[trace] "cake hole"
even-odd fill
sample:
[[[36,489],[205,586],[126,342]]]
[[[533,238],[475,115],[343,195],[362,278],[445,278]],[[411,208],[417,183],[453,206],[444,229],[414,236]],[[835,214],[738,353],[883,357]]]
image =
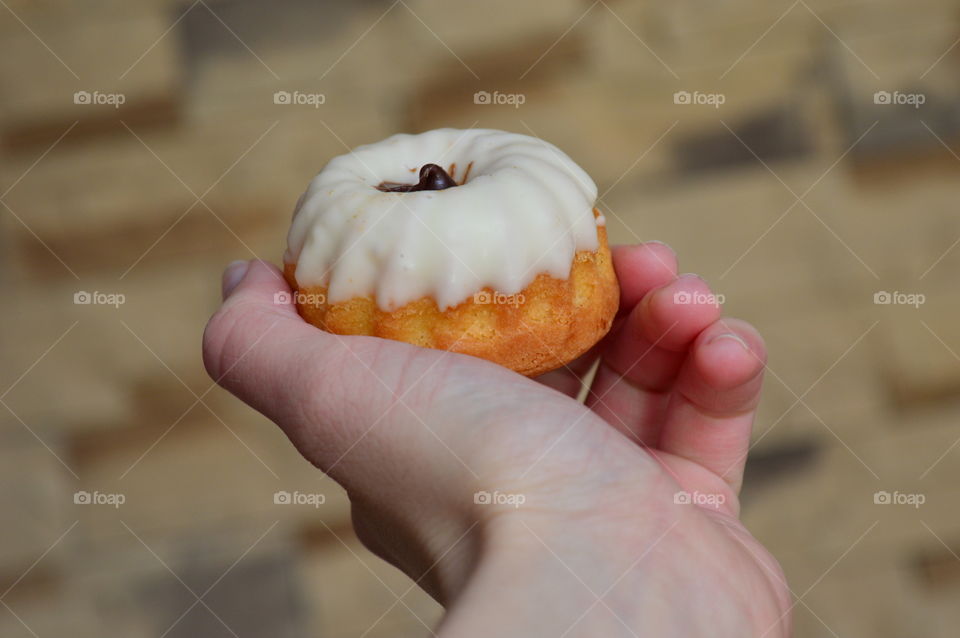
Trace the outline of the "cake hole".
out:
[[[403,192],[436,191],[458,186],[457,182],[440,165],[430,163],[422,166],[419,173],[419,182],[415,184],[406,184],[394,182],[382,182],[375,188],[384,192]],[[455,167],[455,163],[451,168]]]

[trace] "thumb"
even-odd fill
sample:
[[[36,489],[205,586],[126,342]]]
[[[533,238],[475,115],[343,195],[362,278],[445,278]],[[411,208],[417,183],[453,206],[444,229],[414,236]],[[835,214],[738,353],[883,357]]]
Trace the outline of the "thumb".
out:
[[[232,262],[223,273],[223,304],[210,319],[204,331],[202,351],[205,368],[214,381],[278,424],[296,443],[303,418],[300,394],[316,395],[316,387],[307,392],[304,365],[308,363],[313,370],[322,363],[323,357],[312,359],[306,353],[326,341],[326,334],[303,321],[296,312],[290,288],[277,268],[263,261]]]
[[[513,374],[494,365],[461,355],[420,348],[411,345],[372,337],[334,335],[318,329],[299,318],[290,289],[278,268],[260,261],[252,261],[236,281],[230,281],[243,266],[232,263],[224,277],[225,301],[206,326],[203,341],[203,358],[208,373],[219,384],[278,424],[306,458],[351,490],[369,482],[395,464],[401,467],[422,467],[424,456],[458,463],[437,446],[459,448],[457,428],[449,428],[451,407],[449,372],[454,357],[473,371],[475,366],[487,367],[494,377],[515,382]],[[464,468],[442,467],[442,471],[458,474]]]

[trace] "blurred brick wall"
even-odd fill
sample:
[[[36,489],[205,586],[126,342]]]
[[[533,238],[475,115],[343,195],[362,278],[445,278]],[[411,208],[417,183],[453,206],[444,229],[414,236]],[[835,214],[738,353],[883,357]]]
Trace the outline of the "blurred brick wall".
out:
[[[360,547],[349,528],[349,505],[340,489],[313,469],[266,420],[210,385],[198,356],[202,326],[217,304],[219,273],[227,260],[257,256],[279,262],[290,212],[303,187],[331,156],[390,134],[445,126],[501,128],[542,137],[562,147],[594,177],[614,241],[664,240],[679,251],[683,270],[700,272],[724,295],[727,312],[754,321],[769,342],[770,368],[745,495],[744,519],[783,564],[796,597],[797,636],[956,636],[960,587],[957,442],[960,437],[960,213],[959,4],[945,1],[649,2],[560,0],[544,5],[497,0],[453,5],[432,0],[354,2],[113,0],[79,4],[62,0],[7,0],[0,9],[0,141],[0,233],[4,295],[0,468],[5,525],[0,530],[0,636],[145,636],[170,636],[269,635],[376,636],[425,635],[441,610],[402,576]],[[922,507],[874,504],[877,491],[924,495]],[[119,507],[74,504],[75,491],[124,495]],[[325,495],[321,506],[275,504],[277,491]],[[124,296],[120,306],[73,303],[80,291]],[[322,105],[276,104],[277,92],[324,95]],[[923,304],[886,303],[882,292],[922,296]]]

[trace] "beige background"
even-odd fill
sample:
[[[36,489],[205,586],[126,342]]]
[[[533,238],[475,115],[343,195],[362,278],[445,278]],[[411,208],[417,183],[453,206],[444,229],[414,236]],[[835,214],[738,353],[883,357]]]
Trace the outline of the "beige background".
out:
[[[276,429],[207,380],[198,354],[202,326],[217,304],[220,271],[229,259],[257,257],[279,262],[291,208],[308,180],[333,156],[393,133],[445,126],[501,128],[542,137],[563,148],[595,178],[614,241],[663,240],[680,252],[683,271],[701,272],[726,298],[727,313],[754,321],[769,342],[770,368],[745,495],[744,519],[782,562],[796,598],[797,636],[955,636],[960,588],[960,448],[960,291],[960,111],[958,107],[960,4],[951,1],[691,0],[660,2],[367,0],[363,2],[110,0],[2,0],[0,8],[2,323],[0,487],[0,636],[412,636],[427,635],[441,610],[404,577],[362,549],[352,535],[345,495],[298,456]],[[325,494],[322,507],[274,505],[277,490]],[[73,504],[77,490],[124,495],[121,507]],[[324,94],[320,107],[274,104],[275,91]],[[874,504],[879,490],[924,496],[922,507]],[[74,104],[74,92],[123,93],[124,105]],[[79,291],[125,295],[120,307],[74,304]],[[476,91],[523,95],[522,106],[473,103]],[[920,107],[874,103],[875,91],[924,96]],[[676,91],[723,95],[723,105],[674,103]],[[920,306],[874,303],[882,291],[924,296]]]

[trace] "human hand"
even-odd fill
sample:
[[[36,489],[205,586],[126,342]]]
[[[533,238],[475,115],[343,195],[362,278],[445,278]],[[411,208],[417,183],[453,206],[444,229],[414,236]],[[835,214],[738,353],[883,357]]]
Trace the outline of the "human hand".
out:
[[[236,265],[225,275],[225,301],[206,327],[203,359],[213,379],[279,424],[300,452],[348,490],[357,534],[372,551],[404,570],[448,609],[440,635],[595,636],[789,636],[789,596],[777,563],[739,523],[737,497],[766,354],[761,339],[747,323],[720,319],[715,305],[677,302],[710,292],[699,277],[676,277],[676,259],[665,245],[653,243],[615,249],[614,261],[622,288],[621,314],[612,332],[595,350],[603,359],[586,406],[572,400],[590,356],[535,381],[476,358],[374,338],[333,336],[301,321],[288,297],[275,304],[275,293],[290,291],[277,269],[260,262]],[[502,502],[475,503],[478,491],[506,495]],[[678,492],[700,503],[676,503]]]

